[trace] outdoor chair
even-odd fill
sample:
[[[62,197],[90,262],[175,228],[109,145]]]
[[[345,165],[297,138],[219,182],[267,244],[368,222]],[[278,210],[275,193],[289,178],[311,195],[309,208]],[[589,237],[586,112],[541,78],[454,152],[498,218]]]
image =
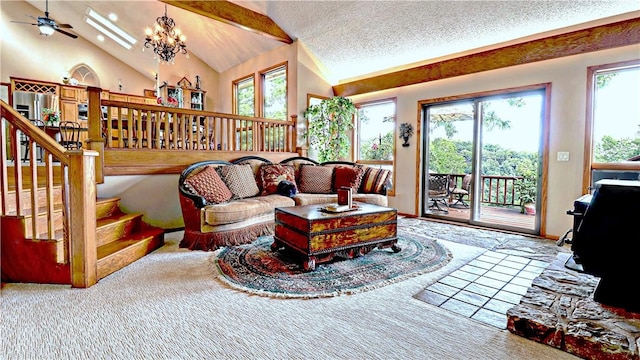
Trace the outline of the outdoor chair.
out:
[[[469,204],[464,200],[465,196],[468,196],[472,179],[471,174],[466,174],[463,178],[461,187],[454,186],[451,190],[451,194],[455,197],[455,202],[450,206],[454,207],[459,204],[465,208],[469,208]]]
[[[429,174],[429,183],[428,187],[429,199],[431,202],[429,209],[433,209],[448,214],[449,205],[448,204],[448,199],[450,195],[449,186],[450,180],[450,176],[447,174]]]

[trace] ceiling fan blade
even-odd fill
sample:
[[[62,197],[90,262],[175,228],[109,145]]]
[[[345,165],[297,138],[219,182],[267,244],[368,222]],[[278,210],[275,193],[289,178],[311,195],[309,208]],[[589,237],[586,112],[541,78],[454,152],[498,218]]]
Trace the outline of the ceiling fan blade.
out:
[[[72,29],[73,27],[69,24],[60,24],[56,22],[57,26],[57,27],[62,28]]]
[[[78,36],[69,32],[62,30],[58,28],[55,28],[55,31],[59,32],[70,37],[75,39],[79,37]]]
[[[26,22],[18,21],[12,21],[10,22],[24,24],[34,25],[38,25],[39,24]]]

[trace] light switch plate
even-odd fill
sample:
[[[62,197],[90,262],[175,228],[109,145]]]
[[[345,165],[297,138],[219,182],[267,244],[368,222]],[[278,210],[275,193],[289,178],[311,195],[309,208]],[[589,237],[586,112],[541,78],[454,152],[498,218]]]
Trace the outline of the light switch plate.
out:
[[[563,152],[561,151],[557,153],[557,161],[569,161],[569,152]]]

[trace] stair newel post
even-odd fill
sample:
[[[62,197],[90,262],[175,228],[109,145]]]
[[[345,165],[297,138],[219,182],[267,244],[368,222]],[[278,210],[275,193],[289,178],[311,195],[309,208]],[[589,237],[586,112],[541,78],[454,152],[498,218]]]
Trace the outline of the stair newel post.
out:
[[[103,173],[105,138],[103,138],[102,110],[101,105],[101,95],[102,89],[95,87],[87,87],[88,99],[88,138],[86,141],[88,149],[97,151],[99,155],[95,160],[96,182],[99,183],[104,183],[104,177]]]
[[[95,161],[99,154],[93,150],[81,150],[67,151],[69,155],[68,178],[64,181],[69,190],[66,196],[69,200],[66,206],[69,228],[71,282],[72,287],[87,288],[97,283],[97,254],[96,231],[96,200]]]

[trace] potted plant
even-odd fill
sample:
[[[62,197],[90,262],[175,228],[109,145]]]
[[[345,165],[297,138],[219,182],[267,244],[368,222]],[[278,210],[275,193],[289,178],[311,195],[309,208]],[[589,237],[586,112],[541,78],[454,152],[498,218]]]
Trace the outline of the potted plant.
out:
[[[522,173],[522,178],[517,180],[514,184],[515,189],[518,195],[520,205],[521,209],[521,213],[525,214],[535,215],[535,204],[537,192],[536,172],[530,169],[527,170]]]
[[[349,154],[350,140],[347,132],[353,128],[353,117],[357,110],[352,100],[339,96],[323,100],[318,104],[309,106],[304,112],[304,117],[308,119],[308,127],[307,132],[304,136],[309,140],[309,144],[317,150],[318,154],[318,159],[320,162],[333,161],[348,158]]]
[[[44,121],[46,125],[54,125],[54,126],[59,124],[60,119],[58,111],[48,108],[43,108],[42,113],[43,121]]]

